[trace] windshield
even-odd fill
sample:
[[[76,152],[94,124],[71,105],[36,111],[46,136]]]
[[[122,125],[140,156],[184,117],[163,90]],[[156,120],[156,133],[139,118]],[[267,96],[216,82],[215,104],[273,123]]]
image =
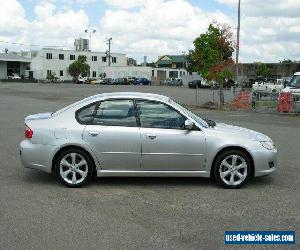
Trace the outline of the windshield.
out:
[[[288,84],[289,87],[300,87],[300,75],[294,75]]]
[[[198,116],[188,109],[183,106],[184,105],[179,104],[173,100],[171,100],[172,104],[175,106],[176,106],[182,110],[189,116],[197,123],[205,127],[209,127],[208,123],[203,119]]]

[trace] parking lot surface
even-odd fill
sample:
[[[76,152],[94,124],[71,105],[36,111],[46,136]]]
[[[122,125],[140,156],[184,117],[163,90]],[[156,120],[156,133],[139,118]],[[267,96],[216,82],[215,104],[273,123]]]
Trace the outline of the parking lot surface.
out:
[[[296,230],[296,240],[299,250],[300,214],[300,152],[299,148],[300,136],[300,117],[284,115],[235,111],[229,112],[194,109],[199,115],[219,121],[249,128],[266,134],[274,140],[279,151],[279,167],[273,175],[252,180],[240,190],[228,190],[218,187],[212,180],[200,178],[105,178],[93,180],[91,184],[79,189],[69,189],[58,183],[54,177],[45,173],[23,168],[19,158],[19,142],[23,139],[24,117],[30,114],[56,110],[79,99],[96,93],[118,91],[138,91],[160,93],[178,98],[183,102],[190,99],[191,89],[177,87],[91,86],[32,84],[0,84],[0,248],[1,249],[233,249],[262,249],[261,246],[224,246],[224,230]],[[288,246],[271,245],[262,248],[274,249],[289,249]]]

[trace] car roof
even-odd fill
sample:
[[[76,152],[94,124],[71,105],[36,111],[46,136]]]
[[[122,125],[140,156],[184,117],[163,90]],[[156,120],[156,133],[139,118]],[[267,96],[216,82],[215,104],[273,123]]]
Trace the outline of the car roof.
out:
[[[70,109],[71,108],[76,107],[103,100],[108,99],[132,99],[146,99],[159,101],[166,102],[170,102],[171,100],[169,97],[157,94],[150,93],[134,92],[114,92],[110,93],[103,93],[91,96],[83,99],[59,110],[52,114],[58,114]]]
[[[114,98],[112,99],[119,98],[125,98],[144,99],[151,99],[158,100],[166,102],[167,102],[171,99],[169,97],[157,94],[150,93],[136,92],[114,92],[110,93],[103,93],[92,96],[89,97],[85,99],[94,100],[99,99],[99,100],[103,99],[107,99]]]

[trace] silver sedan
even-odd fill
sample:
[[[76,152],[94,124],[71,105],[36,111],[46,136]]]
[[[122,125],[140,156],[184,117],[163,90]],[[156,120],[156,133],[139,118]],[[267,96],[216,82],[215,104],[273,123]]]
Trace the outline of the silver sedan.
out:
[[[50,173],[54,172],[61,182],[70,187],[78,187],[88,182],[93,176],[104,177],[108,176],[161,177],[213,177],[217,183],[227,188],[239,188],[251,177],[267,175],[275,171],[277,164],[277,151],[272,141],[268,136],[252,130],[215,122],[211,120],[201,118],[169,98],[161,95],[140,93],[122,93],[101,94],[89,97],[64,108],[56,112],[31,115],[25,118],[25,138],[20,145],[20,153],[22,162],[25,167],[41,170]]]

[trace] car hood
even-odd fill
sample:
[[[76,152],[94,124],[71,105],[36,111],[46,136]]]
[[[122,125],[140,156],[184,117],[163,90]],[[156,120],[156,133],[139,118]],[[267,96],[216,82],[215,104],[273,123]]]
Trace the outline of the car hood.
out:
[[[243,138],[245,138],[258,141],[273,141],[267,136],[259,132],[245,128],[237,126],[235,126],[223,123],[216,123],[216,126],[213,127],[214,130],[221,133],[230,134]]]
[[[52,113],[50,112],[46,112],[48,113],[41,113],[30,115],[25,118],[25,122],[27,121],[34,120],[47,119],[51,117],[52,115]]]

